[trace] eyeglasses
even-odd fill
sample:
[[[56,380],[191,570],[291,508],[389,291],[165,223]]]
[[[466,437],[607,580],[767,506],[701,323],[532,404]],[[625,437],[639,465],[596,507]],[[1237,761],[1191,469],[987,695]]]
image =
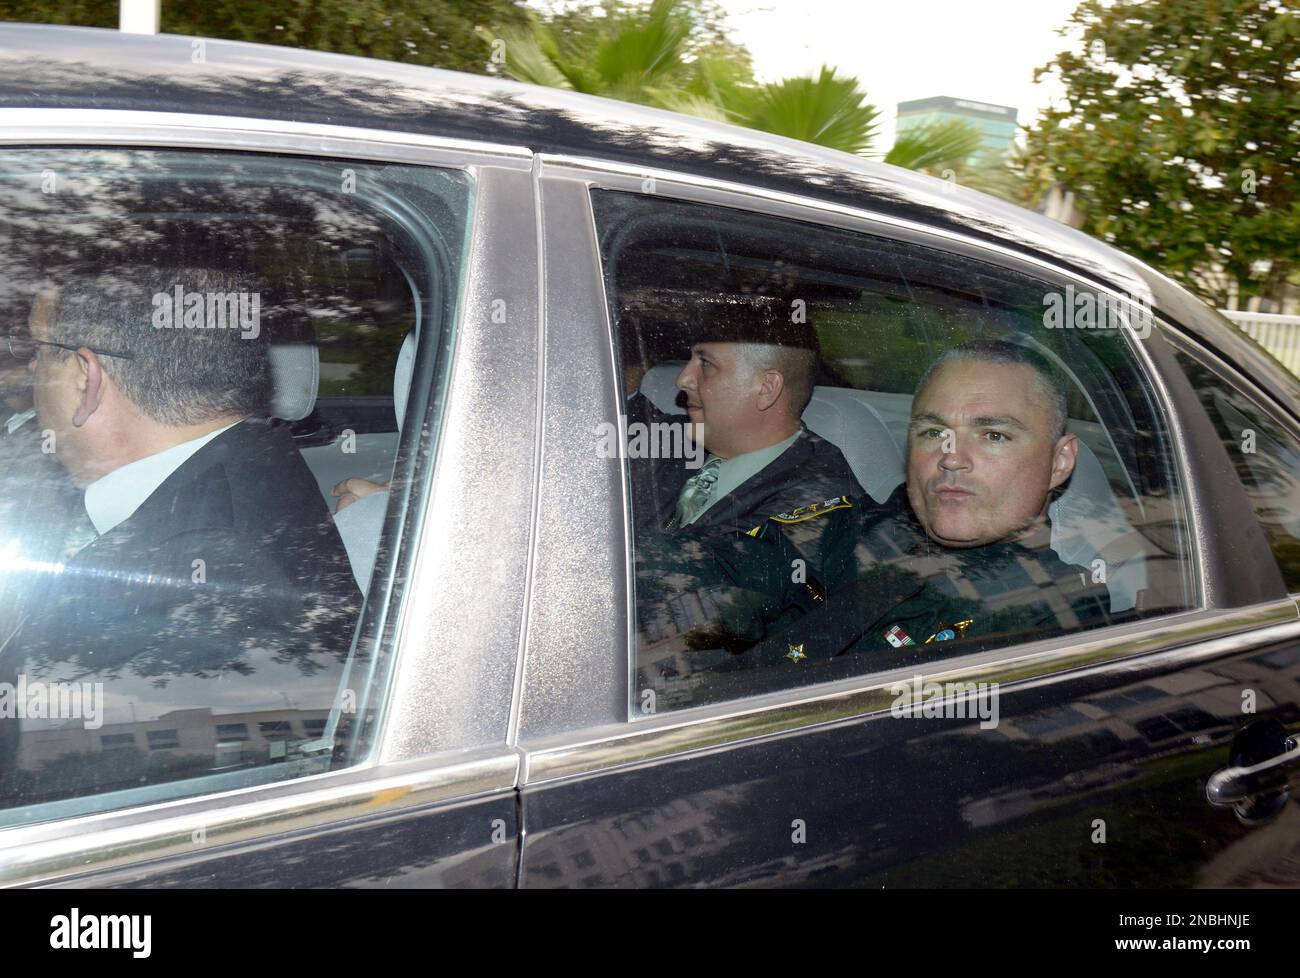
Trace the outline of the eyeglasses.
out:
[[[49,346],[74,351],[83,348],[84,344],[78,345],[36,339],[27,334],[11,333],[5,336],[9,353],[16,360],[23,363],[28,363],[36,356],[38,346]],[[134,359],[134,355],[128,352],[118,352],[89,347],[85,347],[97,355],[128,359]]]

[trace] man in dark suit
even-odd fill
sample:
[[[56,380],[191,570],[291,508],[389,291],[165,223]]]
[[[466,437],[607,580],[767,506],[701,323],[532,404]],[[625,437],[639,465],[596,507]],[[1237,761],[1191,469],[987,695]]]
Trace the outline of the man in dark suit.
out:
[[[219,727],[223,714],[266,714],[278,717],[261,729],[292,730],[283,718],[299,711],[326,711],[334,707],[360,602],[343,546],[315,481],[286,430],[265,417],[272,392],[264,331],[248,318],[216,326],[204,304],[231,300],[245,313],[258,308],[233,276],[203,269],[175,269],[67,284],[45,311],[34,307],[29,337],[38,423],[74,484],[84,489],[87,543],[62,563],[34,568],[34,595],[13,632],[0,638],[0,680],[48,689],[59,683],[90,684],[100,702],[94,729],[110,728],[138,749],[105,753],[94,738],[70,738],[68,750],[50,749],[50,727],[38,716],[0,718],[0,804],[23,803],[208,773],[220,731],[195,729],[194,714],[211,715],[205,726]],[[205,315],[187,325],[159,326],[157,297],[177,295]],[[296,745],[286,736],[240,758],[245,765],[295,760]],[[136,737],[187,713],[191,741]],[[305,749],[326,764],[330,749],[316,745]],[[135,755],[159,742],[176,751]]]

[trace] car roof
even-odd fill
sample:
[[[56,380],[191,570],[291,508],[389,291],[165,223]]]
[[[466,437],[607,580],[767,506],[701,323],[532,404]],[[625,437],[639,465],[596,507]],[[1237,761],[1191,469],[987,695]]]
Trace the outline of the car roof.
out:
[[[1073,228],[1026,209],[925,175],[800,141],[658,109],[488,76],[273,45],[205,39],[203,61],[193,61],[194,36],[128,34],[106,29],[0,23],[0,107],[110,109],[242,117],[395,131],[521,147],[530,151],[674,171],[857,208],[995,243],[1026,256],[1046,259],[1132,295],[1153,297],[1155,307],[1209,342],[1270,371],[1266,357],[1186,291],[1145,264]]]
[[[1035,213],[937,179],[849,154],[728,124],[607,99],[486,76],[278,46],[206,39],[203,62],[192,61],[194,37],[171,35],[134,35],[104,29],[0,24],[0,106],[124,109],[236,116],[392,130],[518,146],[540,153],[588,157],[636,166],[664,168],[849,205],[997,241],[1022,252],[1047,255],[1123,288],[1133,269],[1094,239]]]

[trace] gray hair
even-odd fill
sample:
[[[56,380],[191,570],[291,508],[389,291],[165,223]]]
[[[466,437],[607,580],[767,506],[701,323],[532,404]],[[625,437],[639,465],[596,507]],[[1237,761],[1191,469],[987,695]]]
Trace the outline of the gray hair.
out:
[[[741,342],[736,344],[741,356],[755,373],[772,368],[780,372],[790,399],[790,409],[794,419],[799,420],[812,397],[818,358],[816,351],[812,349],[775,344]]]
[[[929,365],[916,387],[914,396],[918,398],[935,373],[945,365],[960,361],[973,361],[1004,365],[1023,365],[1034,369],[1038,389],[1052,413],[1053,438],[1058,439],[1066,434],[1067,406],[1066,383],[1060,373],[1046,358],[1029,348],[1013,342],[980,340],[966,343],[945,351]]]
[[[240,331],[238,319],[219,328],[215,315],[196,327],[159,328],[154,317],[161,303],[154,298],[166,295],[169,308],[177,285],[185,293],[200,293],[204,296],[256,295],[229,272],[204,268],[129,268],[113,273],[59,284],[49,327],[52,340],[117,353],[129,353],[132,357],[100,356],[104,371],[143,414],[160,423],[175,426],[191,425],[233,415],[253,416],[267,413],[273,391],[264,331]],[[224,317],[232,307],[207,297],[205,310],[221,303]]]

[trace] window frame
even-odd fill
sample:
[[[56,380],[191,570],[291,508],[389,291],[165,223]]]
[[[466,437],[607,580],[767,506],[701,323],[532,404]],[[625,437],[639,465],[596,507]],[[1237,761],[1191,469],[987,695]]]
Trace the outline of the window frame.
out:
[[[407,576],[405,590],[393,600],[385,591],[386,620],[379,621],[375,657],[393,656],[384,687],[372,691],[385,700],[370,756],[348,767],[277,783],[270,782],[130,807],[0,828],[0,885],[29,884],[123,867],[216,846],[272,840],[290,829],[326,826],[351,819],[514,792],[520,759],[506,744],[505,725],[461,724],[472,744],[427,723],[430,698],[444,700],[451,720],[471,716],[472,698],[486,689],[450,686],[410,695],[443,647],[430,623],[437,604],[424,596],[452,590],[454,571],[427,553],[441,542],[434,497],[470,493],[476,473],[453,448],[444,456],[450,428],[483,423],[488,392],[502,384],[482,362],[464,370],[457,353],[468,344],[473,357],[480,333],[488,331],[490,310],[470,302],[507,274],[522,283],[518,296],[533,293],[537,264],[531,237],[532,217],[518,208],[521,194],[531,199],[532,152],[523,147],[396,132],[245,117],[129,110],[0,108],[0,144],[8,148],[113,148],[239,152],[437,168],[465,172],[473,187],[456,316],[424,353],[433,389],[412,390],[410,408],[422,411],[435,438],[413,472],[411,498],[421,502],[404,512],[403,546],[389,567],[389,577]],[[512,694],[514,641],[500,646],[511,657],[492,671],[494,695],[508,704]],[[495,620],[458,622],[484,635],[511,626],[512,609],[503,607]],[[511,293],[514,317],[527,336],[535,306]],[[510,458],[512,467],[526,473],[532,466],[531,437]],[[537,373],[528,356],[506,366],[525,378]]]
[[[1171,346],[1174,351],[1190,357],[1229,386],[1244,395],[1259,411],[1276,424],[1300,447],[1300,417],[1295,414],[1219,352],[1184,331],[1170,328]],[[1300,590],[1287,590],[1300,608]],[[1252,500],[1251,513],[1262,531]],[[1241,488],[1249,496],[1249,489],[1243,483]],[[1211,424],[1217,429],[1214,419],[1210,418]]]
[[[917,668],[878,673],[633,719],[610,710],[612,691],[602,683],[596,657],[579,643],[561,650],[530,639],[520,697],[540,695],[540,677],[554,675],[559,657],[567,658],[568,674],[586,682],[583,706],[566,712],[559,707],[548,725],[520,725],[517,739],[526,761],[526,786],[707,748],[723,749],[754,736],[773,736],[827,723],[848,723],[889,706],[889,686]],[[619,370],[590,193],[594,189],[647,193],[676,201],[737,209],[912,242],[990,262],[1039,278],[1123,297],[1119,286],[1012,247],[872,210],[656,168],[642,168],[592,158],[538,154],[542,201],[571,195],[567,187],[586,190],[583,218],[563,214],[564,223],[585,225],[582,250],[576,228],[570,233],[570,252],[557,256],[547,242],[545,289],[560,279],[571,283],[596,268],[596,286],[583,289],[596,307],[586,312],[604,323],[602,388],[613,401],[593,425],[619,415]],[[1157,328],[1147,341],[1125,338],[1167,427],[1187,541],[1193,608],[1180,612],[938,661],[920,670],[926,680],[940,674],[947,680],[1027,682],[1069,669],[1104,669],[1132,655],[1173,654],[1171,647],[1195,643],[1177,654],[1195,657],[1214,655],[1231,634],[1259,630],[1259,637],[1296,632],[1296,602],[1269,600],[1247,607],[1223,608],[1210,604],[1204,544],[1209,527],[1195,501],[1198,486],[1188,469],[1188,445],[1183,419],[1146,344],[1163,342]],[[591,609],[608,635],[598,652],[607,656],[610,646],[621,650],[619,704],[626,710],[635,628],[627,464],[620,464],[620,523],[593,531],[583,544],[619,548],[626,594],[610,608]],[[543,567],[530,600],[572,602],[574,583],[547,576]],[[1157,309],[1152,311],[1161,327],[1169,326]]]

